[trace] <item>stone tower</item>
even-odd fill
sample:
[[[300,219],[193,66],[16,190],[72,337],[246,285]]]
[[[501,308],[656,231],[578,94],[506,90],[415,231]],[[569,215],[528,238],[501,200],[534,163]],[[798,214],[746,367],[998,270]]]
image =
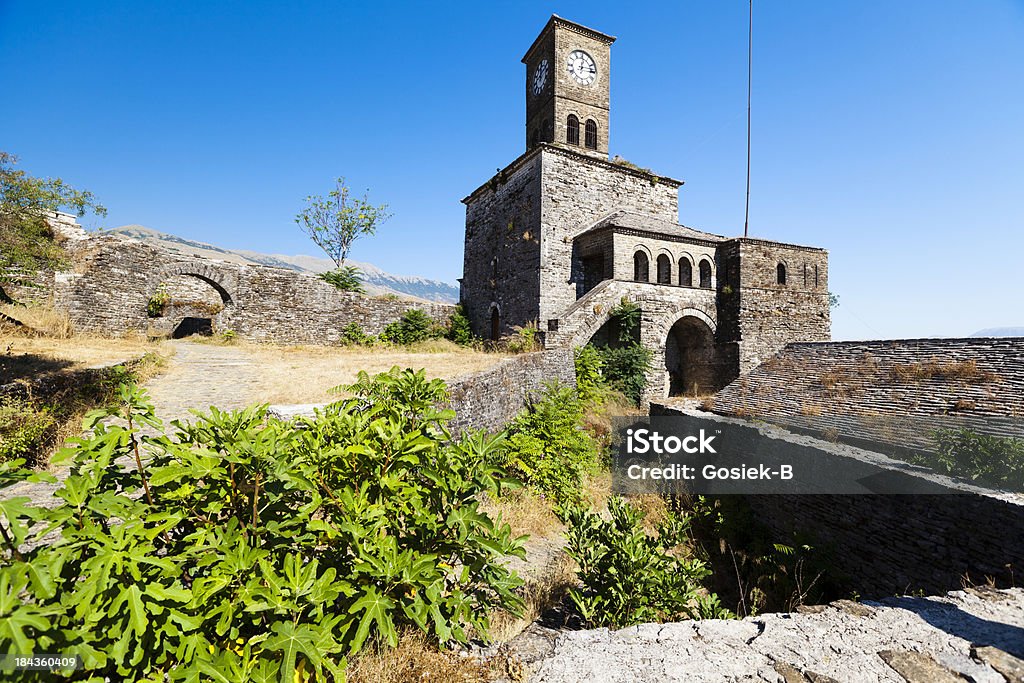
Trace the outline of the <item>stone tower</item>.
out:
[[[559,143],[578,148],[584,154],[601,158],[608,157],[610,90],[610,47],[615,38],[553,15],[522,59],[526,67],[526,147],[528,151],[541,142]]]
[[[464,265],[460,296],[475,334],[494,341],[524,326],[536,325],[545,347],[576,347],[605,340],[610,312],[626,298],[642,309],[640,342],[654,352],[646,390],[649,398],[714,391],[792,342],[829,340],[827,253],[822,249],[742,237],[729,238],[678,224],[680,182],[608,155],[611,36],[552,15],[522,60],[526,68],[526,151],[467,196]]]

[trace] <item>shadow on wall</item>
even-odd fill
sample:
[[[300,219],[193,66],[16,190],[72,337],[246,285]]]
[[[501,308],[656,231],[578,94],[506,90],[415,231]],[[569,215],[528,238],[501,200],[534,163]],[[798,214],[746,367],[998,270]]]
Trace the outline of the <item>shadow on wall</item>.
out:
[[[5,291],[1,285],[0,287],[0,303],[10,304],[15,302]]]
[[[171,335],[174,340],[196,335],[203,336],[213,336],[213,322],[211,318],[185,317],[176,327]]]

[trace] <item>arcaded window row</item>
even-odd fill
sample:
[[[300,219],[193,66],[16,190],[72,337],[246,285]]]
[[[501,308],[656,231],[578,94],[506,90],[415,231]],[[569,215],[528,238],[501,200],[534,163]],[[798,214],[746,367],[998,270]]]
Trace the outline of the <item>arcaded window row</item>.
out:
[[[650,282],[650,266],[647,252],[638,249],[634,254],[634,281],[641,282]],[[656,260],[656,283],[661,284],[672,284],[672,265],[669,256],[665,254],[659,254]],[[684,256],[679,259],[678,266],[678,285],[690,287],[694,286],[693,281],[693,265],[688,257]],[[713,266],[708,258],[704,257],[698,262],[699,288],[709,288],[713,287],[712,280]]]

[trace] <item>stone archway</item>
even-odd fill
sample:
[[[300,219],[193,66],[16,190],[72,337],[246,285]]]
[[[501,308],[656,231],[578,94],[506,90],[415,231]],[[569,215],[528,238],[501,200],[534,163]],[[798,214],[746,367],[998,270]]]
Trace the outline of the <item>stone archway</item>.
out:
[[[150,331],[157,334],[179,338],[196,334],[209,335],[215,331],[229,328],[232,310],[235,304],[233,292],[237,286],[236,279],[231,272],[224,272],[204,264],[190,265],[182,264],[165,269],[152,279],[152,285],[148,295],[147,311],[150,321]]]
[[[665,369],[668,374],[668,396],[689,395],[697,395],[715,390],[719,385],[717,356],[714,333],[705,321],[695,316],[689,315],[678,319],[669,330],[665,340]]]

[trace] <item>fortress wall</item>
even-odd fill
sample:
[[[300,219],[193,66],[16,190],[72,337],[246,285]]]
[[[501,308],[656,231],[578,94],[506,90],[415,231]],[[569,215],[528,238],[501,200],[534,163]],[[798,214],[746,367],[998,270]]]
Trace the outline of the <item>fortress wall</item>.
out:
[[[828,253],[822,249],[777,243],[764,240],[737,238],[722,245],[720,258],[722,271],[719,290],[720,294],[721,341],[739,341],[739,374],[747,372],[791,342],[821,342],[830,340],[830,311],[828,297]],[[785,268],[786,284],[778,284],[778,267],[781,263]]]
[[[488,370],[449,383],[450,407],[456,411],[457,416],[450,425],[453,431],[461,432],[470,429],[483,429],[493,432],[501,429],[522,410],[528,398],[539,393],[547,382],[556,381],[563,385],[576,386],[572,349],[557,349],[515,356]]]
[[[966,338],[814,343],[793,343],[715,395],[710,410],[720,414],[760,419],[782,426],[883,449],[888,447],[929,450],[935,429],[964,427],[1002,435],[1022,435],[1024,422],[1024,338]]]
[[[538,320],[538,300],[540,296],[536,274],[540,265],[540,236],[537,232],[541,214],[541,156],[535,155],[520,158],[463,201],[466,205],[466,221],[464,263],[461,296],[474,333],[485,338],[491,337],[491,306],[497,304],[500,314],[500,335],[508,335],[513,328]]]
[[[770,495],[745,497],[759,522],[767,526],[780,543],[792,542],[794,530],[809,535],[814,546],[833,553],[835,569],[841,573],[844,583],[868,599],[923,590],[930,594],[958,589],[966,575],[974,583],[982,583],[990,576],[1002,585],[1011,585],[1024,567],[1024,503],[998,497],[968,494],[920,495]]]
[[[153,329],[165,333],[171,331],[184,315],[201,315],[203,307],[169,305],[164,318],[148,318],[146,308],[150,297],[157,292],[161,281],[179,285],[170,287],[169,293],[208,302],[222,301],[223,311],[208,311],[217,331],[232,330],[245,339],[282,344],[336,344],[345,326],[356,322],[367,334],[379,334],[388,323],[398,320],[405,311],[416,307],[439,321],[446,321],[454,307],[446,304],[376,297],[340,291],[312,275],[279,268],[237,264],[179,255],[115,236],[97,236],[70,246],[74,265],[71,271],[53,276],[53,304],[58,310],[66,310],[79,331],[114,336]],[[180,291],[181,282],[190,283],[184,291]]]
[[[832,576],[867,599],[917,591],[942,592],[959,588],[965,575],[978,584],[992,576],[999,584],[1011,585],[1024,567],[1024,495],[998,492],[950,479],[920,467],[909,466],[884,457],[880,453],[789,433],[779,428],[661,404],[651,404],[651,415],[685,415],[710,430],[725,430],[727,439],[736,438],[735,425],[741,425],[752,440],[739,447],[743,452],[760,452],[768,463],[786,458],[798,471],[812,463],[814,468],[803,480],[825,481],[832,472],[833,484],[847,490],[860,467],[862,473],[875,472],[858,482],[869,493],[836,495],[814,494],[742,495],[758,523],[767,527],[776,542],[793,545],[795,532],[803,536],[830,561]],[[869,492],[896,486],[903,491],[916,489],[927,493],[885,495]],[[888,483],[882,483],[880,473],[890,477]]]

